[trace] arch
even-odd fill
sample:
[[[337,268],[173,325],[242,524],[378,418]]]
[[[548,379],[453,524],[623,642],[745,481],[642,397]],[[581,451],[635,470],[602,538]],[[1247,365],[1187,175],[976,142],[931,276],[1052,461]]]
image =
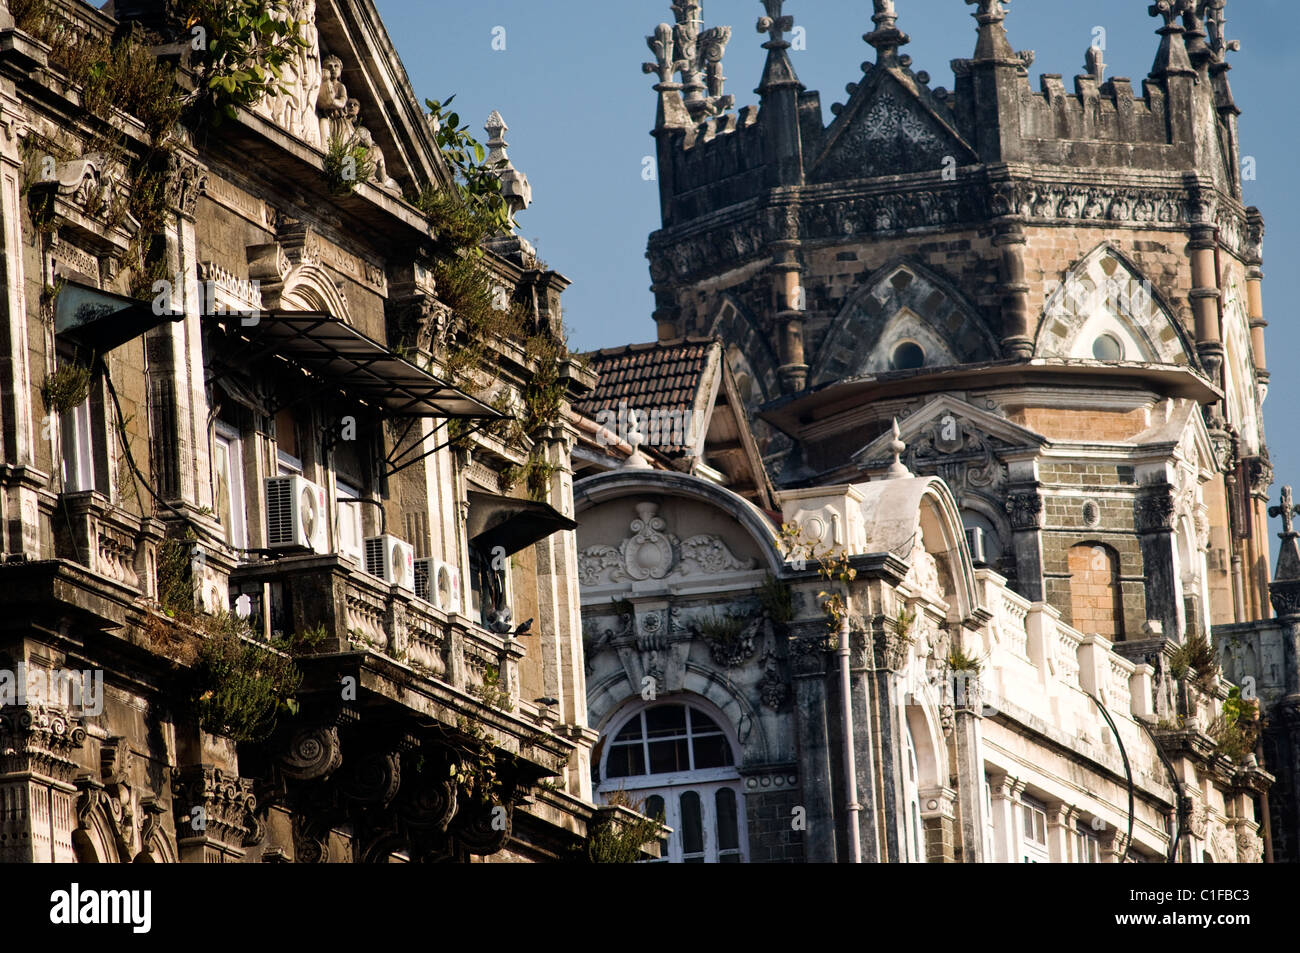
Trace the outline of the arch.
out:
[[[1152,283],[1113,245],[1104,241],[1068,271],[1056,292],[1048,300],[1038,326],[1033,356],[1081,360],[1094,360],[1196,366],[1195,350],[1189,337]],[[1104,338],[1118,349],[1118,356],[1095,347]]]
[[[279,306],[284,309],[327,313],[345,324],[353,324],[346,298],[326,269],[322,266],[310,263],[302,263],[290,269],[284,277],[282,286],[279,291]]]
[[[950,283],[921,265],[906,259],[896,259],[874,273],[863,287],[851,296],[834,320],[817,355],[809,380],[812,386],[863,375],[889,372],[895,347],[909,341],[918,344],[925,352],[925,367],[993,360],[999,356],[999,345],[977,311]]]
[[[763,333],[738,300],[731,295],[724,293],[706,334],[722,339],[727,362],[740,388],[748,408],[754,409],[781,394],[778,372],[781,361],[778,353],[773,350],[770,336]]]
[[[646,470],[629,471],[615,470],[582,479],[573,484],[575,517],[599,504],[627,497],[644,496],[648,493],[697,501],[718,508],[730,516],[751,536],[763,558],[764,568],[775,574],[781,572],[786,561],[777,546],[777,532],[764,513],[748,500],[714,483],[695,476],[668,471]]]
[[[1071,626],[1086,634],[1096,633],[1114,642],[1124,640],[1124,618],[1122,592],[1119,580],[1120,562],[1118,554],[1111,546],[1094,541],[1076,544],[1068,551],[1068,565],[1070,576]]]

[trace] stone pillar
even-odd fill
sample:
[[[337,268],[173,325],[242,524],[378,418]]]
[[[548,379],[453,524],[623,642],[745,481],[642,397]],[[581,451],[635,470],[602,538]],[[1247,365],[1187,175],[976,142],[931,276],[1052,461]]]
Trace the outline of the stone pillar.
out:
[[[1184,639],[1179,627],[1180,608],[1177,604],[1173,533],[1174,527],[1174,505],[1169,484],[1161,484],[1150,488],[1147,493],[1136,501],[1136,523],[1143,560],[1143,570],[1146,580],[1146,619],[1160,621],[1164,634],[1180,642]]]
[[[806,826],[804,837],[807,863],[833,863],[840,859],[837,849],[834,804],[843,799],[832,791],[837,778],[833,771],[827,707],[825,638],[819,636],[791,637],[788,643],[794,693],[794,730],[799,740],[799,774],[802,784]]]
[[[1188,246],[1189,251],[1193,286],[1189,294],[1194,313],[1197,352],[1208,377],[1217,386],[1220,382],[1220,373],[1224,357],[1224,349],[1221,335],[1219,306],[1221,294],[1219,287],[1216,259],[1217,245],[1217,229],[1211,224],[1197,224],[1192,227],[1192,238]]]
[[[1030,289],[1025,276],[1024,252],[1027,242],[1023,224],[1008,216],[999,222],[993,242],[1001,251],[1000,269],[1002,304],[1002,347],[1004,357],[1026,360],[1032,357],[1034,347],[1033,330],[1030,326],[1028,294]],[[1017,209],[1011,208],[1013,214]]]
[[[0,273],[4,293],[0,294],[0,457],[7,465],[0,486],[0,546],[4,554],[41,559],[40,492],[49,483],[49,475],[35,468],[35,445],[42,437],[43,408],[34,407],[32,370],[29,359],[28,321],[22,238],[23,204],[21,189],[23,179],[21,141],[29,132],[20,102],[10,82],[0,83],[0,223],[4,229]]]
[[[929,863],[955,863],[959,833],[956,816],[957,808],[957,793],[947,788],[937,788],[920,791],[921,819],[923,831],[923,861]],[[963,862],[973,862],[967,855],[963,853]]]
[[[76,862],[71,836],[76,824],[76,789],[71,780],[78,766],[74,752],[83,746],[86,733],[80,722],[61,709],[44,705],[10,706],[0,716],[0,863],[55,863]]]
[[[962,863],[992,862],[992,858],[985,857],[985,831],[988,820],[983,785],[985,780],[982,731],[984,706],[982,699],[982,690],[976,683],[973,704],[954,707],[953,739],[956,758],[954,768],[957,784],[956,798],[960,819],[959,839]]]
[[[1262,243],[1264,228],[1262,217],[1256,208],[1247,211],[1247,230],[1249,239],[1246,245],[1246,289],[1248,318],[1250,323],[1252,356],[1261,393],[1258,398],[1261,405],[1267,392],[1269,373],[1267,369],[1265,334],[1268,323],[1265,319],[1262,301]]]
[[[1019,594],[1033,602],[1041,602],[1046,598],[1042,581],[1043,574],[1042,523],[1043,502],[1036,483],[1029,485],[1012,486],[1008,492],[1005,504],[1012,533],[1012,546],[1016,562],[1016,587]]]
[[[1020,797],[1024,789],[1024,783],[1006,774],[990,774],[987,781],[990,785],[995,835],[994,856],[992,860],[999,863],[1019,863],[1021,858],[1022,822]]]
[[[1069,863],[1077,861],[1074,846],[1074,831],[1079,812],[1075,807],[1059,801],[1051,801],[1047,803],[1049,856],[1052,863]]]

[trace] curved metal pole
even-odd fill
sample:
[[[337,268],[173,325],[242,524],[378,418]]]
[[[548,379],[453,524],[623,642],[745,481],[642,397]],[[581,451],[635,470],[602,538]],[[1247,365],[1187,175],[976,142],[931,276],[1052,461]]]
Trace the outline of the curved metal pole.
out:
[[[1128,791],[1128,830],[1124,853],[1125,861],[1132,846],[1132,840],[1134,821],[1134,786],[1131,768],[1121,737],[1113,720],[1106,709],[1096,697],[1091,692],[1085,692],[1098,708],[1114,735],[1120,751],[1126,775]]]
[[[1171,840],[1166,862],[1172,864],[1177,862],[1177,848],[1182,835],[1182,815],[1181,806],[1179,802],[1183,795],[1183,786],[1166,755],[1160,747],[1149,727],[1145,723],[1138,721],[1151,739],[1158,756],[1168,772],[1175,795],[1174,816],[1173,828],[1174,832]]]

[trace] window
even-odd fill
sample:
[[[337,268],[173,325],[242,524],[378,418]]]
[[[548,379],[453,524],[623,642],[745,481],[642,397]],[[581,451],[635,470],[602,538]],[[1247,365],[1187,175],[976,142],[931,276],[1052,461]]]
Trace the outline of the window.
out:
[[[1112,334],[1103,334],[1096,338],[1093,344],[1093,355],[1097,360],[1107,362],[1115,362],[1122,361],[1124,357],[1124,348],[1122,342]]]
[[[341,480],[336,480],[336,534],[340,553],[360,565],[364,562],[364,540],[363,517],[360,491]]]
[[[1077,863],[1088,863],[1095,864],[1101,862],[1100,841],[1098,834],[1087,825],[1080,823],[1076,827],[1075,837],[1076,843],[1075,859]]]
[[[226,542],[233,548],[242,550],[248,548],[247,517],[243,467],[242,443],[238,430],[221,423],[217,423],[213,446],[213,481],[214,509],[225,531]]]
[[[673,831],[660,860],[677,863],[741,863],[747,854],[743,804],[731,737],[710,714],[692,704],[666,703],[639,709],[619,723],[606,746],[598,792],[603,795],[625,790],[644,803],[642,810],[650,817],[660,816]]]
[[[924,366],[926,355],[922,347],[914,342],[904,341],[896,346],[891,357],[891,369],[896,370],[907,370],[918,369]]]
[[[904,724],[904,762],[903,797],[904,795],[907,860],[913,863],[923,862],[925,858],[922,848],[923,834],[920,813],[920,804],[918,780],[918,767],[914,739],[910,725]]]
[[[61,425],[63,458],[62,469],[64,488],[66,492],[83,492],[95,489],[95,476],[93,426],[90,398],[61,416]]]
[[[1030,798],[1023,798],[1021,807],[1023,827],[1022,836],[1022,862],[1027,863],[1049,863],[1047,833],[1047,815],[1045,805]]]

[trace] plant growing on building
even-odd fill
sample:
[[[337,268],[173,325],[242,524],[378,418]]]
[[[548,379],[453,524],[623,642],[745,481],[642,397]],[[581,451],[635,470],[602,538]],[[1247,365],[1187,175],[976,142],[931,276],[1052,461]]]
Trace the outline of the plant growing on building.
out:
[[[334,195],[347,195],[352,193],[359,183],[369,181],[376,172],[370,149],[355,135],[348,136],[338,129],[331,133],[324,161],[324,175],[330,191]]]
[[[88,367],[73,363],[61,365],[46,376],[41,386],[42,399],[48,411],[61,414],[67,413],[84,403],[88,397],[93,373]]]
[[[1182,680],[1188,676],[1189,672],[1195,671],[1195,686],[1204,692],[1210,692],[1218,678],[1219,666],[1213,649],[1208,640],[1203,634],[1198,633],[1191,636],[1174,650],[1169,659],[1169,671],[1176,680]]]
[[[796,615],[793,592],[790,585],[768,573],[758,591],[758,598],[761,609],[773,622],[783,625],[791,622]]]
[[[514,707],[508,689],[501,684],[501,673],[499,667],[489,664],[484,670],[481,683],[473,687],[474,694],[486,705],[508,711],[513,711]]]
[[[1243,699],[1240,687],[1233,686],[1223,704],[1221,715],[1209,726],[1207,733],[1215,740],[1218,752],[1236,763],[1242,762],[1255,750],[1261,730],[1258,701]]]
[[[827,620],[832,648],[838,647],[838,636],[849,615],[847,588],[856,578],[857,571],[852,565],[846,552],[818,546],[818,541],[804,538],[801,527],[787,523],[782,526],[777,544],[786,559],[798,562],[816,561],[819,574],[828,587],[818,593]]]
[[[242,621],[228,613],[205,617],[205,638],[201,643],[196,674],[195,703],[200,723],[204,730],[229,737],[236,742],[262,741],[271,734],[281,716],[297,714],[298,708],[294,695],[301,683],[302,676],[288,651],[288,644],[280,641],[260,644],[252,640],[250,631]]]
[[[658,839],[662,834],[662,813],[657,819],[644,816],[644,801],[634,801],[626,791],[617,791],[605,796],[606,803],[612,806],[622,806],[642,816],[630,821],[622,817],[608,816],[594,825],[585,843],[580,849],[582,860],[589,863],[631,864],[639,860],[645,844]]]

